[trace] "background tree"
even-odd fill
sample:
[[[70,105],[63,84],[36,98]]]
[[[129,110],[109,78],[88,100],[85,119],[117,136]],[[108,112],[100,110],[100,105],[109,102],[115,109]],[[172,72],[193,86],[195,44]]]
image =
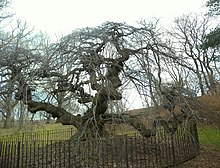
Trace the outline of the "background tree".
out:
[[[10,125],[11,113],[12,113],[11,109],[13,108],[16,103],[11,100],[12,93],[11,82],[7,82],[9,83],[7,85],[3,84],[2,80],[3,81],[5,81],[5,73],[8,73],[7,70],[6,70],[0,66],[0,90],[1,88],[0,95],[0,108],[1,114],[3,117],[4,123],[4,127],[9,127]],[[7,9],[10,5],[10,1],[6,0],[2,0],[1,2],[0,0],[0,24],[1,22],[0,31],[0,37],[1,41],[0,46],[1,52],[0,56],[1,60],[3,56],[3,51],[6,45],[7,46],[9,44],[13,37],[7,33],[4,32],[3,27],[4,27],[2,22],[10,19],[12,15],[11,13],[7,12]]]
[[[135,54],[135,59],[129,64],[131,65],[126,66],[128,72],[126,77],[131,81],[143,99],[143,102],[148,103],[148,107],[151,106],[158,106],[161,104],[162,94],[161,96],[162,87],[166,80],[167,73],[165,72],[169,69],[164,68],[166,63],[164,60],[168,59],[174,55],[174,53],[168,40],[166,40],[165,35],[166,35],[165,30],[162,29],[159,24],[159,20],[155,20],[149,21],[149,24],[145,21],[139,22],[144,28],[149,30],[148,34],[143,33],[141,36],[138,36],[135,42],[136,44],[141,46],[148,42],[149,46],[146,50],[142,50],[142,53]]]
[[[214,70],[213,64],[215,63],[216,50],[209,48],[210,49],[205,49],[201,47],[204,43],[204,39],[209,29],[209,19],[205,17],[193,15],[195,16],[190,15],[186,15],[181,17],[180,17],[175,20],[175,26],[170,33],[174,40],[175,46],[175,52],[178,57],[176,60],[178,64],[184,67],[196,75],[198,82],[201,95],[205,95],[209,90],[211,94],[216,94],[217,90],[216,89],[216,73]]]
[[[209,10],[208,15],[213,18],[217,21],[217,25],[214,29],[214,31],[212,28],[211,32],[207,33],[205,37],[204,35],[204,43],[202,45],[203,48],[206,49],[212,48],[212,49],[216,50],[216,52],[214,56],[214,64],[216,72],[217,70],[218,75],[220,74],[219,71],[220,53],[219,55],[220,49],[219,50],[220,42],[220,30],[218,22],[219,18],[220,10],[220,1],[218,0],[210,0],[208,1],[207,1],[206,5]]]
[[[207,1],[206,5],[209,9],[209,14],[212,15],[219,15],[220,13],[220,1],[218,0],[211,0]]]
[[[4,123],[4,127],[7,128],[11,126],[11,122],[14,109],[18,102],[15,98],[15,93],[18,88],[19,81],[23,78],[23,75],[28,75],[30,68],[34,68],[34,63],[37,63],[35,58],[34,53],[36,49],[34,45],[30,44],[31,38],[31,32],[28,28],[26,24],[22,24],[21,22],[17,22],[17,26],[13,29],[11,33],[5,33],[3,37],[7,37],[2,40],[0,55],[1,58],[0,63],[1,79],[0,83],[1,87],[0,95],[2,111],[3,111],[3,115],[5,119]],[[20,117],[16,117],[22,119],[24,115],[21,109],[20,113]]]
[[[205,36],[205,41],[203,45],[204,48],[210,48],[208,47],[215,48],[219,48],[220,42],[220,29],[218,24],[217,27],[213,28],[215,29],[213,30]],[[212,17],[219,17],[220,13],[220,1],[218,0],[211,0],[207,1],[206,5],[209,10],[208,15]]]

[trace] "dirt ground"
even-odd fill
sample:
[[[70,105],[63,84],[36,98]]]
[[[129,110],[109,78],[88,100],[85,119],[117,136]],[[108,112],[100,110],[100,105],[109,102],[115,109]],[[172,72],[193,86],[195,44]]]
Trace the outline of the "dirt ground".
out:
[[[214,149],[212,147],[201,145],[200,148],[200,155],[195,158],[176,167],[181,168],[220,168],[220,150]]]

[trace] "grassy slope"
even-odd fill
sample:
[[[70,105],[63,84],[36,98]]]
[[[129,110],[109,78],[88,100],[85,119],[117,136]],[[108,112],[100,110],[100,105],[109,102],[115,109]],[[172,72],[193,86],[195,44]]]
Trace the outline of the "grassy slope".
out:
[[[202,126],[204,127],[199,127],[198,130],[200,144],[207,145],[217,149],[220,149],[220,129],[214,127],[206,126]]]
[[[44,133],[42,132],[52,131],[65,130],[63,129],[73,128],[73,126],[71,126],[65,125],[65,126],[59,123],[54,123],[50,124],[29,124],[23,127],[22,129],[18,130],[19,129],[15,127],[15,128],[4,129],[0,128],[0,136],[10,135],[23,133],[34,132],[40,132]]]
[[[199,112],[200,116],[201,117],[205,119],[204,121],[206,122],[199,123],[199,127],[198,129],[200,144],[208,145],[217,149],[220,149],[220,95],[205,95],[207,96],[202,96],[197,98],[199,103],[199,106],[201,107],[200,114]]]

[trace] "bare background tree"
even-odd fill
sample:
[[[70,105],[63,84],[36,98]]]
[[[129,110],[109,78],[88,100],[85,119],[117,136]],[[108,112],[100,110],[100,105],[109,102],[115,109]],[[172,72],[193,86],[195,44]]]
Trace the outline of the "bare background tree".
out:
[[[209,22],[209,18],[199,15],[193,14],[195,15],[187,15],[180,17],[175,20],[175,25],[170,33],[174,39],[176,55],[178,56],[178,64],[189,70],[197,79],[200,90],[199,92],[203,95],[207,94],[208,91],[210,95],[211,94],[217,94],[217,82],[218,78],[213,66],[216,59],[215,59],[217,51],[214,49],[206,49],[202,48],[204,41],[205,36],[208,32]]]

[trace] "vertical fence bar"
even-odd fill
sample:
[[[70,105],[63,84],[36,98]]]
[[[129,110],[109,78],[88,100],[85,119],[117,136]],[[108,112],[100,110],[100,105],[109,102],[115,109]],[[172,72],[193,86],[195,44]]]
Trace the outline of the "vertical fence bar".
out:
[[[96,166],[99,167],[100,157],[99,159],[100,153],[100,148],[101,150],[100,144],[101,146],[101,140],[95,141],[93,140],[94,143],[96,147],[96,153],[95,158],[96,162]]]
[[[45,153],[43,152],[45,152],[44,147],[44,142],[46,141],[42,141],[40,145],[41,149],[40,151],[41,151],[39,158],[40,156],[41,158],[41,164],[42,168],[44,167],[44,157]]]
[[[181,142],[181,147],[182,157],[182,161],[185,157],[185,153],[184,142],[184,138],[185,134],[184,136],[185,133],[182,125],[180,126],[181,136],[181,140],[180,138]]]
[[[48,141],[49,140],[50,132],[51,131],[47,131],[46,136],[46,141]]]
[[[106,142],[106,141],[104,138],[101,142],[101,151],[100,155],[102,156],[102,161],[101,159],[102,165],[103,168],[105,163],[106,158],[105,154],[107,151],[107,149],[105,153],[104,142]]]
[[[90,143],[88,141],[86,144],[87,148],[86,146],[87,150],[87,153],[88,163],[89,167],[91,163],[90,162],[90,151],[89,153],[90,149]],[[93,147],[94,147],[94,145],[95,141],[93,141],[91,142]]]
[[[29,143],[30,142],[26,141],[26,146],[25,147],[26,151],[25,158],[25,167],[27,167],[28,163],[28,153]]]
[[[113,141],[114,143],[113,139],[114,141],[114,137],[110,139],[109,138],[110,150],[109,148],[110,152],[109,155],[110,159],[109,160],[111,163],[111,165],[114,165],[114,148],[113,143],[114,145]]]
[[[186,154],[188,160],[190,153],[189,145],[190,143],[190,129],[189,125],[187,125],[187,129],[186,140],[186,146],[187,156]]]
[[[53,148],[54,146],[51,140],[50,143],[50,152],[51,166],[49,167],[53,168],[54,161],[53,160],[54,155],[53,154]]]
[[[20,153],[21,149],[20,148],[21,142],[19,140],[17,148],[17,162],[16,167],[19,168],[20,164]]]
[[[150,167],[150,157],[149,144],[149,138],[146,138],[147,142],[147,160],[148,158],[147,164],[148,162],[148,167]],[[132,166],[133,166],[133,165],[132,164]]]
[[[24,136],[22,136],[22,140],[21,149],[21,167],[24,167],[24,156],[23,158],[24,154]],[[24,135],[24,134],[23,133],[23,135]]]
[[[46,156],[45,155],[46,160],[46,162],[45,160],[46,164],[45,167],[47,168],[48,167],[48,163],[50,163],[48,159],[48,157],[49,153],[48,150],[49,146],[48,148],[49,144],[49,140],[46,141],[46,147],[45,145],[46,149],[46,152],[45,150]]]
[[[175,140],[176,144],[176,148],[178,159],[177,157],[177,162],[181,161],[181,155],[180,144],[179,131],[179,125],[175,133],[176,135],[176,139]]]
[[[135,135],[134,141],[135,149],[134,147],[136,161],[136,167],[140,167],[138,165],[138,154],[136,149],[137,143],[137,137]]]
[[[83,166],[81,164],[81,154],[82,156],[81,151],[81,143],[79,142],[77,143],[78,147],[78,152],[79,156],[78,154],[79,158],[78,156],[79,167]],[[93,156],[94,156],[94,155],[93,154]]]
[[[176,161],[175,152],[174,139],[174,133],[171,133],[171,137],[172,151],[172,163],[175,168],[176,166]]]
[[[4,167],[5,161],[5,153],[7,142],[4,142],[2,151],[1,154],[2,152],[1,159],[1,163],[2,167]]]
[[[34,150],[34,154],[33,152],[34,158],[34,163],[33,163],[35,167],[36,163],[35,160],[36,162],[36,142],[35,140],[33,146]]]
[[[9,142],[7,146],[7,150],[6,157],[7,168],[11,167],[10,166],[10,156],[11,146],[11,142]]]
[[[143,147],[143,151],[144,163],[144,167],[147,167],[146,158],[146,150],[145,137],[142,137]]]
[[[66,166],[66,142],[63,142],[63,167],[65,168]]]
[[[187,138],[188,130],[186,126],[184,129],[183,136],[184,140],[183,138],[184,148],[184,160],[187,160],[187,154],[188,156],[187,147]]]
[[[7,151],[8,149],[7,160],[8,166],[9,168],[11,164],[10,160],[11,150],[11,143],[9,143],[7,149],[8,147]]]
[[[2,154],[3,150],[3,142],[1,140],[0,145],[0,158],[2,162],[1,156],[2,158],[3,152]],[[0,161],[0,163],[1,163],[1,162]]]
[[[165,160],[164,158],[165,162],[164,160],[166,166],[168,166],[170,161],[170,157],[169,152],[170,145],[169,138],[169,133],[168,135],[165,129],[163,129],[164,137],[164,138],[163,142],[165,147],[164,146],[165,150]]]
[[[163,145],[162,147],[163,143],[160,142],[162,142],[164,137],[163,136],[162,131],[160,128],[158,131],[159,133],[157,137],[158,141],[157,143],[158,153],[159,157],[157,158],[159,159],[158,163],[158,167],[162,167],[162,163],[163,151]]]
[[[156,139],[156,137],[154,137],[154,138],[153,141],[154,139],[153,145],[154,151],[154,155],[153,159],[155,156],[155,167],[158,167],[159,164],[157,163],[159,162],[158,157],[159,154],[158,149],[158,145]]]
[[[126,136],[125,140],[124,144],[125,142],[125,149],[124,147],[125,153],[125,162],[126,168],[129,168],[129,164],[128,159],[129,161],[128,154],[128,139]]]
[[[73,155],[73,161],[75,168],[76,166],[76,153],[77,155],[76,147],[76,143],[77,142],[73,143],[73,147],[72,151],[74,152]]]
[[[17,152],[17,147],[16,142],[13,142],[14,146],[13,144],[13,167],[16,167],[16,158],[17,154],[16,156]]]
[[[30,157],[29,162],[30,167],[32,164],[31,160],[32,162],[32,143],[30,143],[29,154],[29,159]],[[34,155],[33,157],[35,157]],[[34,166],[34,165],[33,164],[33,166]]]
[[[106,141],[107,142],[102,145],[105,147],[106,151],[106,163],[109,163],[109,149],[108,151],[109,138],[107,138]]]
[[[61,156],[61,141],[59,141],[58,144],[58,150],[59,148],[58,152],[59,150],[58,154],[59,166],[60,167],[64,167],[62,166],[62,162],[61,159],[62,161]]]
[[[8,168],[10,163],[9,162],[10,148],[10,143],[8,143],[6,149],[6,156],[5,154],[6,158],[6,167]]]
[[[118,147],[119,151],[118,154],[119,152],[119,161],[118,159],[119,163],[118,165],[121,167],[125,167],[125,166],[124,162],[122,162],[124,158],[123,156],[124,154],[124,150],[123,149],[125,148],[123,148],[125,144],[124,143],[122,138],[119,138],[119,144],[118,145],[119,149]],[[123,137],[126,138],[128,137]]]
[[[150,140],[150,145],[149,152],[150,150],[149,157],[150,158],[152,167],[155,167],[155,161],[154,152],[153,154],[154,150],[154,147],[153,138],[151,135]]]
[[[86,151],[85,146],[86,145],[86,141],[81,143],[82,148],[81,152],[82,151],[81,157],[82,156],[81,158],[83,167],[86,167],[86,162],[85,164],[86,160],[86,153],[85,155]],[[96,161],[95,159],[95,162],[97,165]]]
[[[91,164],[92,162],[92,167],[96,166],[95,165],[94,160],[94,156],[96,152],[95,151],[96,145],[95,141],[92,141],[93,146],[92,149],[92,154],[91,152],[92,156],[91,159],[92,157]],[[88,141],[88,143],[89,143],[89,142]]]
[[[54,146],[54,164],[56,168],[57,158],[57,146],[56,148],[57,144],[55,141],[53,148]]]
[[[139,167],[143,167],[143,157],[142,159],[143,152],[143,148],[142,150],[143,146],[142,140],[139,136],[137,139],[138,140],[137,144],[138,142],[138,147],[137,145],[135,150],[138,152],[139,151],[140,152],[139,157],[140,162],[139,163]],[[135,136],[137,136],[136,134]]]
[[[40,158],[39,157],[40,153],[40,149],[39,142],[37,144],[37,167],[40,167]]]
[[[195,140],[196,150],[196,155],[200,154],[199,153],[199,147],[200,149],[199,140],[198,133],[197,124],[195,121],[193,124],[193,136]]]
[[[168,150],[167,148],[168,152],[168,156],[169,160],[168,158],[169,162],[168,165],[172,165],[172,159],[173,161],[172,154],[172,148],[171,135],[167,132],[166,131],[168,144]]]
[[[67,143],[68,145],[67,150],[68,148],[68,168],[71,168],[71,161],[70,163],[71,157],[71,149],[70,140],[66,141],[69,143]]]
[[[11,145],[10,158],[10,164],[12,168],[13,166],[13,159],[14,145],[12,141]]]
[[[113,163],[114,167],[118,167],[118,157],[120,156],[117,156],[118,152],[118,146],[117,142],[118,144],[118,139],[116,138],[114,138],[112,143],[113,147],[113,151],[114,165]]]
[[[134,152],[133,148],[134,144],[133,142],[134,138],[132,137],[130,140],[130,148],[129,153],[130,151],[130,156],[132,167],[134,167],[134,159],[133,161],[134,156]],[[129,149],[129,148],[128,147],[128,149]]]

